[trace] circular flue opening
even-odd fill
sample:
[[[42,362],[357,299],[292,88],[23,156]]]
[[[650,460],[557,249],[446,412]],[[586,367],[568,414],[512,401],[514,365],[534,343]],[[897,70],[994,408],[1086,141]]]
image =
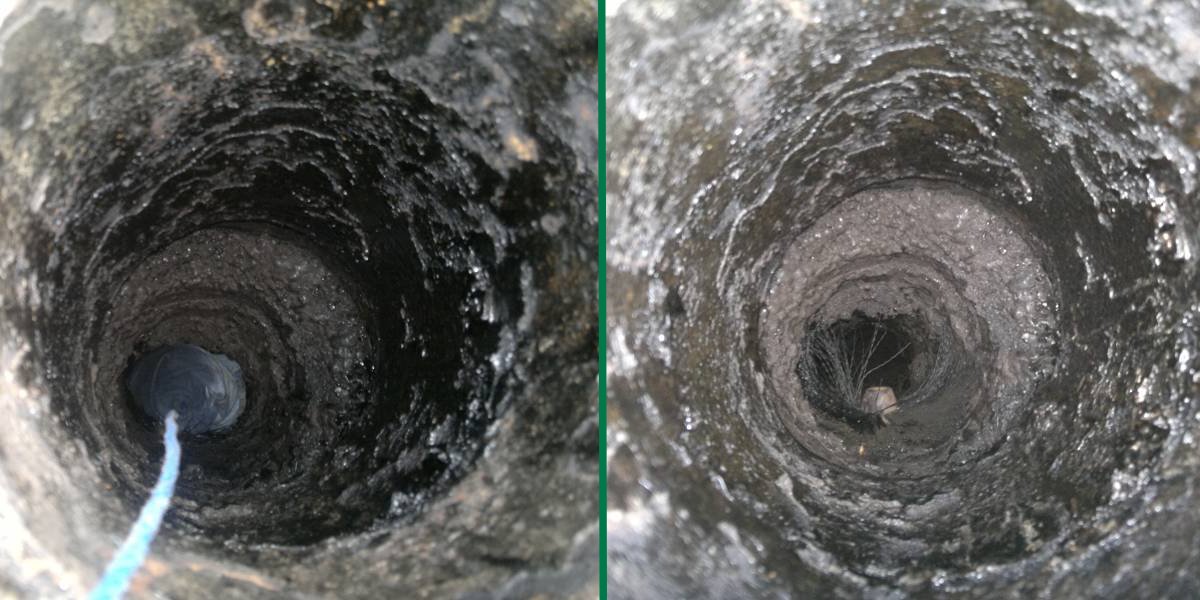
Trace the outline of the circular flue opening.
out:
[[[172,413],[177,414],[180,431],[192,434],[203,434],[226,430],[233,426],[244,409],[246,400],[245,388],[240,365],[221,353],[211,353],[198,346],[187,344],[174,344],[160,347],[134,359],[126,377],[126,385],[136,406],[154,423],[163,422]]]
[[[626,7],[615,19],[614,70],[609,148],[653,148],[617,165],[610,188],[610,384],[616,461],[611,551],[615,593],[633,595],[650,586],[668,598],[717,587],[730,597],[1120,596],[1135,588],[1160,597],[1195,589],[1194,538],[1196,405],[1196,211],[1195,61],[1179,69],[1180,46],[1196,30],[1195,10],[1162,11],[1123,3],[1109,12],[1093,3],[889,3],[886,11],[847,3],[809,3],[800,11],[669,3],[667,12]],[[897,357],[855,359],[869,376],[832,395],[830,369],[812,358],[810,337],[827,333],[835,349],[863,343],[875,324],[910,317],[894,327],[912,345]],[[866,432],[854,428],[865,387],[891,386],[899,404],[888,425]],[[661,281],[686,302],[680,319],[655,291]]]
[[[335,7],[305,0],[263,0],[203,6],[174,2],[120,8],[94,3],[62,11],[31,10],[0,28],[0,223],[0,413],[17,419],[0,439],[0,515],[14,506],[31,531],[12,531],[21,548],[38,546],[36,580],[17,578],[15,589],[31,596],[84,595],[139,512],[163,463],[163,407],[129,387],[137,364],[168,346],[187,345],[235,362],[246,394],[240,411],[225,408],[180,432],[182,450],[177,484],[140,584],[160,596],[466,596],[511,585],[522,596],[574,559],[575,534],[595,521],[596,266],[595,45],[586,10],[569,16],[495,10],[460,23],[458,7],[438,4],[414,21],[382,3]],[[207,388],[211,372],[192,381]]]
[[[416,124],[427,120],[453,127],[455,115],[431,105],[420,89],[385,77],[369,95],[310,64],[308,75],[279,88],[245,86],[209,90],[207,120],[184,114],[163,125],[183,137],[207,140],[197,147],[159,147],[157,138],[146,139],[140,166],[114,165],[122,186],[84,178],[101,188],[81,203],[48,261],[64,284],[52,297],[56,316],[37,325],[48,346],[44,368],[60,375],[50,382],[56,412],[89,450],[106,457],[101,463],[116,514],[135,514],[160,461],[162,412],[130,388],[130,362],[182,344],[202,352],[218,352],[236,364],[245,389],[244,406],[211,422],[188,425],[181,412],[183,452],[173,509],[164,522],[167,534],[189,546],[256,555],[275,545],[301,547],[417,516],[472,467],[504,391],[518,322],[526,307],[521,255],[507,250],[475,195],[492,193],[495,174],[477,159],[463,172],[450,165],[470,152]],[[338,108],[319,111],[300,100]]]
[[[810,323],[800,340],[796,372],[804,399],[814,410],[814,416],[821,428],[838,436],[847,450],[874,459],[922,453],[951,439],[965,424],[979,379],[969,364],[957,359],[962,344],[947,327],[932,326],[927,318],[918,314],[868,314],[855,310],[850,316],[823,323]]]
[[[886,424],[886,414],[897,408],[898,402],[883,399],[888,396],[898,399],[911,387],[913,359],[916,352],[912,342],[894,318],[873,318],[858,313],[849,318],[825,325],[812,325],[802,341],[801,358],[797,370],[809,401],[817,408],[860,428],[872,428]]]

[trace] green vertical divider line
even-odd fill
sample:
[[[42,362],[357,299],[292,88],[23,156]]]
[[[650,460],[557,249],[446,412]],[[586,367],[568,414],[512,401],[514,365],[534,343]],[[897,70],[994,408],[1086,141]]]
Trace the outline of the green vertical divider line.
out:
[[[598,314],[599,322],[598,345],[598,367],[599,471],[599,598],[607,598],[607,528],[606,517],[607,495],[606,433],[607,429],[606,396],[606,343],[607,339],[606,314],[606,131],[605,72],[606,68],[605,47],[605,0],[598,0],[598,122],[598,264]]]

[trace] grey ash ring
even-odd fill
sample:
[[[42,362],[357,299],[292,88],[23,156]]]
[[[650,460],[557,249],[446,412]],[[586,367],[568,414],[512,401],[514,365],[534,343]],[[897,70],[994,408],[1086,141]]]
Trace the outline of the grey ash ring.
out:
[[[626,1],[609,19],[608,252],[610,455],[610,594],[617,598],[731,597],[973,598],[1194,596],[1200,587],[1197,553],[1197,465],[1200,295],[1196,228],[1200,214],[1200,65],[1195,61],[1200,15],[1194,2],[964,0],[861,2]]]

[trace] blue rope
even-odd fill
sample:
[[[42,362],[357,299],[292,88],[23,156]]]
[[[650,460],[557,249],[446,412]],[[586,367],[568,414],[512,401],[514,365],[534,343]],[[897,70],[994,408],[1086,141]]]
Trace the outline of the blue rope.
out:
[[[177,433],[176,412],[169,411],[165,423],[164,443],[166,450],[162,470],[149,498],[140,513],[129,534],[107,567],[101,579],[89,596],[89,600],[116,600],[122,597],[129,587],[132,579],[147,557],[150,545],[155,538],[171,499],[178,476],[181,454]]]

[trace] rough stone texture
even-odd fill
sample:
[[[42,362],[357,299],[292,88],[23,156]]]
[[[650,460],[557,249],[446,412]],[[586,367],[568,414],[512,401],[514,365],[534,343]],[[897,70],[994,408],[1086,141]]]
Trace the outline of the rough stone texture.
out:
[[[1197,454],[1196,240],[1200,104],[1200,9],[1190,2],[1035,1],[856,2],[765,0],[742,3],[663,1],[622,2],[607,19],[609,404],[609,588],[614,598],[1187,597],[1200,593],[1197,547]],[[938,376],[928,396],[894,414],[898,424],[872,433],[852,432],[809,401],[795,371],[805,334],[857,312],[880,323],[891,319],[911,343],[955,348],[956,367]]]
[[[132,520],[162,456],[154,428],[123,395],[119,383],[128,361],[162,343],[192,343],[227,354],[243,367],[247,385],[246,412],[229,432],[186,438],[178,497],[131,596],[182,598],[363,597],[593,597],[597,594],[596,175],[596,9],[587,2],[530,0],[462,2],[304,0],[99,2],[52,0],[24,2],[0,29],[0,596],[79,597],[94,582]]]

